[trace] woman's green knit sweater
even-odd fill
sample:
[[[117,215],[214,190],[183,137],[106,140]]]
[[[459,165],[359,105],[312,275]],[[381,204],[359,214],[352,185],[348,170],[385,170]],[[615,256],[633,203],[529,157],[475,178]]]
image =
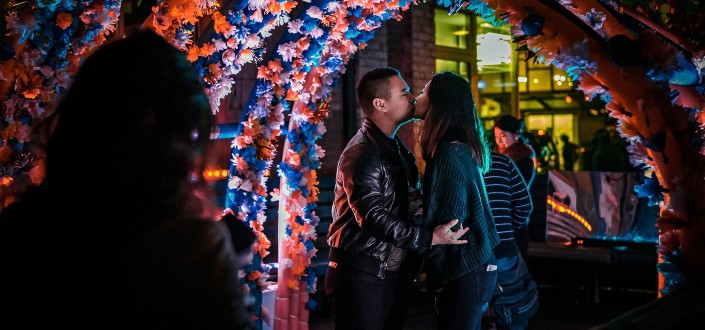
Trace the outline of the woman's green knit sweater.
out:
[[[479,266],[483,266],[493,253],[493,248],[498,244],[499,240],[491,213],[482,174],[478,163],[466,144],[442,142],[437,147],[434,156],[427,164],[424,179],[424,200],[425,212],[424,227],[431,230],[436,226],[457,218],[463,227],[470,228],[462,239],[468,240],[468,244],[454,245],[435,245],[427,261],[430,267],[429,275],[435,285],[442,285],[473,270]]]

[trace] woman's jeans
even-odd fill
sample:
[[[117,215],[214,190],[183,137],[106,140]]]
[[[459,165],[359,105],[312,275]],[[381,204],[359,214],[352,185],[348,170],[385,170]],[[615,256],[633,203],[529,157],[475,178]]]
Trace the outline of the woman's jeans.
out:
[[[496,284],[497,276],[496,265],[494,257],[491,257],[486,264],[477,267],[473,270],[465,274],[442,285],[436,292],[436,312],[438,323],[438,329],[456,329],[461,330],[465,329],[472,330],[481,328],[481,320],[483,312],[483,308],[490,300]]]

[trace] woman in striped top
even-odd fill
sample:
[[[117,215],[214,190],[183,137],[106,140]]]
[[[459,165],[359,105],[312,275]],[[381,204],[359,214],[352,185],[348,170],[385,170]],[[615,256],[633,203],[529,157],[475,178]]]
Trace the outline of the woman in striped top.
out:
[[[520,287],[514,284],[522,282],[523,276],[530,276],[527,270],[515,241],[514,231],[527,227],[529,216],[533,208],[532,201],[526,185],[516,165],[508,156],[492,151],[491,156],[491,164],[490,169],[484,176],[485,185],[493,218],[495,223],[500,242],[493,250],[497,263],[498,269],[497,286],[493,295],[492,303],[498,298],[498,294],[522,296],[514,292],[505,292],[509,290],[515,290]],[[498,320],[491,320],[499,323],[504,327],[514,330],[528,328],[528,317],[515,317],[509,319],[514,323],[504,324]],[[526,308],[527,312],[533,309]]]

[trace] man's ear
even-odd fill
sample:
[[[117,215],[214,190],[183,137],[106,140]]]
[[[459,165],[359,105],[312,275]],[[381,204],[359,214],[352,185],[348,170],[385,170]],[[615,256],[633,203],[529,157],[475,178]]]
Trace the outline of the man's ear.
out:
[[[381,98],[374,98],[372,102],[373,107],[374,105],[375,110],[385,112],[387,111],[386,104],[385,100]]]

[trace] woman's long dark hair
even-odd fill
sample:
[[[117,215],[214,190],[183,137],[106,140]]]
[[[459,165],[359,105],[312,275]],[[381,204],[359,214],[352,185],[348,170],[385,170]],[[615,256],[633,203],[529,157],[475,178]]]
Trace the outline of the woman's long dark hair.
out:
[[[462,77],[452,72],[442,72],[437,74],[432,78],[427,90],[429,102],[429,106],[420,136],[420,142],[424,160],[429,161],[433,155],[438,144],[442,141],[458,141],[465,144],[469,147],[482,171],[485,174],[489,169],[491,161],[487,144],[484,134],[484,128],[475,107],[474,97],[469,82]]]

